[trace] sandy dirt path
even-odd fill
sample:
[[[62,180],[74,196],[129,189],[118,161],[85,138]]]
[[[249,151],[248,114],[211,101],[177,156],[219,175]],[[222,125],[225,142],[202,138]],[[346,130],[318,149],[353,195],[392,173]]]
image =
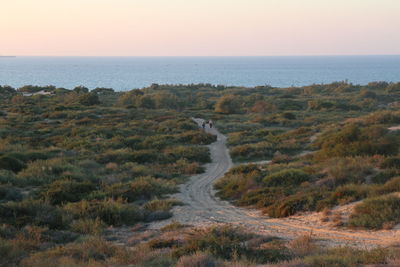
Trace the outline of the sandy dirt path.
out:
[[[286,239],[292,239],[301,235],[310,234],[324,244],[329,246],[342,245],[347,245],[361,247],[366,247],[385,246],[400,243],[400,230],[398,227],[392,230],[370,231],[340,229],[331,226],[329,222],[321,222],[322,213],[310,213],[282,219],[272,219],[265,216],[258,210],[247,209],[234,206],[227,201],[223,201],[216,197],[213,185],[216,179],[223,176],[233,165],[230,155],[225,143],[227,138],[216,129],[212,128],[206,127],[206,131],[217,136],[217,141],[208,146],[210,150],[212,162],[205,165],[205,172],[199,175],[193,176],[187,183],[180,186],[180,192],[171,196],[183,202],[184,206],[177,206],[173,208],[173,217],[167,220],[153,223],[149,225],[149,229],[158,229],[174,221],[195,226],[209,226],[213,224],[221,224],[228,223],[244,227],[246,229],[251,230],[259,234],[277,236]],[[350,205],[336,212],[349,212],[354,205]],[[203,119],[193,119],[200,125]]]

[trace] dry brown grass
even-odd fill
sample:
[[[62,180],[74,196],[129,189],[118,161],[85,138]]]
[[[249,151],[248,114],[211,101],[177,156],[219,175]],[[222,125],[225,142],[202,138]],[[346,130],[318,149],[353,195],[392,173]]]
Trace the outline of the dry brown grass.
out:
[[[392,221],[391,222],[387,222],[383,223],[382,228],[384,230],[389,230],[393,229],[396,225],[396,223]]]
[[[304,263],[302,259],[294,259],[292,260],[283,262],[275,264],[267,265],[265,266],[268,267],[311,267],[311,266],[305,263]]]
[[[312,238],[312,233],[304,235],[302,235],[293,240],[289,242],[288,246],[295,255],[298,256],[302,257],[307,255],[311,255],[316,253],[319,251],[318,247],[315,243]]]
[[[321,222],[328,222],[330,219],[330,215],[331,217],[332,211],[330,209],[326,208],[322,211],[321,215],[321,219],[320,217]]]
[[[339,212],[337,212],[333,214],[332,219],[332,226],[335,227],[339,227],[344,225],[343,218],[342,219],[342,214]]]
[[[222,267],[223,265],[222,263],[218,262],[215,258],[208,254],[200,252],[194,253],[196,254],[181,257],[178,262],[176,266],[179,267]]]

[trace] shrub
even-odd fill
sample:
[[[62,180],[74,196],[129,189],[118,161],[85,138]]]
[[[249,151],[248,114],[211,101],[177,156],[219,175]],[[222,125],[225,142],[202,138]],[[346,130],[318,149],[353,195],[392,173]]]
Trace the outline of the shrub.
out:
[[[22,248],[12,240],[6,240],[2,238],[0,238],[0,264],[3,266],[17,266],[17,265],[22,258],[28,255],[29,251],[26,250]]]
[[[267,176],[263,179],[264,184],[267,186],[295,186],[300,184],[311,179],[310,175],[309,175],[302,170],[298,169],[286,169],[288,170],[284,170],[277,172],[273,173]]]
[[[40,226],[46,226],[52,229],[59,229],[64,228],[66,222],[64,221],[62,212],[60,209],[47,204],[40,201],[30,200],[25,200],[21,202],[11,202],[0,204],[0,220],[2,223],[6,223],[14,225],[20,227],[30,224]]]
[[[77,243],[71,243],[64,246],[53,248],[45,251],[34,253],[21,262],[21,266],[26,267],[44,266],[48,267],[69,266],[106,266],[106,260],[119,254],[124,255],[123,249],[119,248],[104,240],[98,237],[90,237],[92,238],[85,239]]]
[[[104,189],[107,195],[115,199],[118,198],[122,198],[130,202],[137,200],[144,199],[151,199],[154,197],[160,197],[165,194],[176,193],[176,187],[174,183],[159,178],[147,177],[140,177],[129,183],[120,183],[109,186]]]
[[[219,99],[215,105],[215,112],[219,113],[230,114],[236,113],[240,112],[239,98],[233,95],[224,95]]]
[[[345,158],[332,158],[322,165],[325,166],[324,171],[327,175],[330,180],[335,186],[348,183],[354,183],[358,184],[365,183],[366,181],[365,177],[373,173],[373,167],[366,158],[358,157],[349,157]]]
[[[269,206],[266,210],[269,216],[277,218],[285,217],[293,215],[301,211],[312,211],[316,209],[318,201],[325,198],[324,192],[314,190],[312,191],[298,192],[295,194],[279,200],[276,200],[273,205]]]
[[[178,262],[176,266],[179,267],[215,267],[222,266],[214,257],[208,254],[201,252],[196,252],[195,254],[181,257]]]
[[[317,158],[341,157],[345,156],[380,155],[392,155],[398,152],[399,145],[398,138],[391,135],[385,127],[377,126],[376,125],[363,128],[355,124],[349,124],[338,131],[334,131],[326,133],[320,136],[314,144],[321,149],[316,153]]]
[[[170,224],[166,225],[160,229],[162,230],[160,231],[164,232],[173,231],[181,229],[185,227],[186,226],[176,221],[171,222]]]
[[[176,262],[176,260],[167,255],[159,254],[154,254],[156,255],[151,255],[149,256],[143,261],[137,266],[139,267],[156,267],[173,266]]]
[[[52,152],[34,151],[28,151],[24,152],[12,152],[8,153],[8,155],[17,159],[25,163],[29,162],[30,161],[40,160],[44,160],[48,159],[52,157]]]
[[[15,173],[11,172],[13,171],[1,170],[0,168],[0,184],[9,184],[15,186],[25,186],[27,183],[28,182],[24,179],[23,179],[16,177]]]
[[[22,200],[22,196],[21,192],[17,188],[10,185],[1,185],[0,183],[0,202],[5,201],[18,201]]]
[[[235,255],[242,255],[248,251],[244,243],[248,236],[249,235],[241,233],[238,229],[226,226],[222,227],[218,227],[212,228],[208,231],[204,233],[199,233],[194,237],[188,240],[187,244],[183,247],[175,251],[175,255],[182,255],[194,253],[197,251],[209,251],[212,255],[226,259],[231,259]]]
[[[353,227],[361,227],[371,229],[381,229],[385,223],[393,222],[395,224],[400,223],[400,198],[396,197],[387,196],[383,196],[378,198],[366,199],[360,204],[356,206],[354,211],[351,215],[349,219],[349,225]]]
[[[304,256],[318,253],[318,247],[315,243],[313,239],[312,241],[311,235],[301,235],[295,239],[291,241],[290,240],[289,246],[292,252],[297,256],[303,257]]]
[[[253,236],[240,231],[240,229],[229,226],[222,226],[218,227],[215,227],[205,230],[205,232],[199,232],[195,235],[189,238],[183,246],[174,250],[173,255],[180,257],[184,255],[189,255],[201,251],[206,251],[216,257],[224,259],[245,259],[258,263],[277,262],[281,260],[285,260],[290,258],[287,250],[282,246],[270,246],[269,248],[265,249],[254,250],[248,247],[248,242]]]
[[[125,162],[132,161],[137,161],[134,157],[133,153],[134,152],[127,149],[122,149],[116,150],[117,149],[114,150],[105,152],[96,156],[96,160],[100,163],[106,164],[111,162],[121,164]]]
[[[349,184],[345,184],[347,185],[340,186],[335,189],[331,194],[329,198],[322,201],[318,204],[322,204],[322,202],[329,203],[329,207],[337,205],[342,205],[363,199],[373,193],[373,189],[376,188],[372,185],[365,185]],[[318,208],[322,209],[322,205]]]
[[[87,235],[98,235],[102,233],[106,226],[104,222],[98,218],[94,219],[79,219],[75,221],[71,224],[71,229],[72,231]]]
[[[72,90],[75,92],[79,94],[88,93],[89,91],[90,90],[86,87],[82,86],[77,86]]]
[[[215,188],[219,190],[218,195],[219,196],[224,199],[235,199],[239,198],[249,190],[249,189],[254,188],[259,181],[262,177],[262,174],[257,165],[250,165],[243,165],[234,167],[223,177],[218,180],[215,184]]]
[[[387,87],[386,89],[388,93],[399,93],[400,91],[400,84],[399,82],[397,83],[390,83]]]
[[[347,247],[337,248],[331,249],[321,255],[317,255],[309,256],[304,259],[305,263],[317,267],[355,267],[364,266],[367,264],[382,264],[386,262],[386,258],[388,255],[388,251],[380,248],[368,250],[360,250]]]
[[[396,124],[400,123],[400,113],[395,111],[389,111],[385,110],[387,111],[380,111],[372,113],[364,117],[365,124],[366,123],[370,125],[377,124]]]
[[[256,143],[252,144],[245,144],[232,147],[230,151],[232,157],[236,160],[245,160],[261,158],[265,159],[266,158],[272,158],[275,150],[275,147],[273,143],[263,141],[263,142]]]
[[[64,210],[72,215],[76,219],[95,219],[99,218],[103,221],[108,225],[120,226],[124,224],[131,225],[143,220],[143,215],[139,208],[131,204],[127,204],[120,200],[115,200],[109,199],[107,200],[97,200],[89,201],[83,200],[79,202],[73,203],[69,203],[65,205]]]
[[[169,211],[175,205],[179,204],[180,202],[177,201],[172,199],[164,200],[155,199],[148,202],[144,205],[144,208],[149,211]]]
[[[0,157],[0,169],[10,170],[16,173],[20,171],[24,168],[25,168],[25,164],[21,161],[13,157],[5,155],[1,156]]]
[[[375,190],[376,193],[379,194],[386,194],[396,192],[400,192],[400,177],[395,177],[388,181],[383,185]]]
[[[361,99],[370,98],[375,99],[377,96],[375,92],[367,90],[361,90],[359,94],[359,96]]]
[[[147,243],[148,246],[153,249],[170,248],[171,248],[177,244],[178,244],[178,241],[174,239],[159,239],[155,238],[157,239],[153,239],[148,242]]]
[[[79,201],[87,195],[92,191],[95,190],[95,185],[89,182],[78,182],[71,180],[59,180],[54,182],[44,189],[41,194],[45,200],[50,202],[52,205],[70,202],[74,202]]]
[[[381,167],[382,168],[393,168],[400,169],[400,157],[388,157],[382,162]]]
[[[79,97],[79,103],[86,106],[90,106],[100,104],[100,101],[98,95],[95,93],[86,93]]]
[[[65,160],[61,158],[53,158],[55,159],[43,160],[38,160],[29,163],[25,169],[18,173],[18,178],[22,178],[27,180],[27,182],[33,185],[41,185],[53,182],[53,181],[58,179],[67,178],[82,179],[83,177],[88,178],[83,175],[76,167],[69,163]]]
[[[392,169],[388,169],[379,172],[375,175],[372,177],[371,181],[374,183],[381,184],[385,183],[395,177],[400,175],[400,170]]]
[[[176,161],[180,159],[186,159],[191,162],[195,161],[203,163],[207,163],[211,161],[210,154],[208,148],[204,147],[196,146],[189,146],[191,147],[183,146],[175,146],[177,147],[170,148],[165,150],[164,152],[168,158],[169,158],[173,161]]]
[[[255,205],[260,208],[267,207],[276,203],[283,199],[288,195],[294,193],[293,188],[277,187],[262,187],[260,188],[250,189],[243,194],[240,199],[238,199],[236,203],[239,205],[244,205],[246,206],[251,205]]]

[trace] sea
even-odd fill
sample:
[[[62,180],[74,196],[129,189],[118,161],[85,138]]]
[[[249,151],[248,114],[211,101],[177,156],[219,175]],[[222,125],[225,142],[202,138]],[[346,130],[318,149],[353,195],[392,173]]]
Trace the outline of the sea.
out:
[[[26,85],[52,85],[70,89],[81,85],[93,89],[97,87],[112,88],[117,91],[122,91],[146,87],[153,83],[164,84],[188,84],[207,83],[217,85],[252,87],[262,85],[269,85],[275,87],[282,87],[301,86],[313,84],[324,84],[339,81],[345,81],[363,85],[373,81],[400,82],[400,55],[394,56],[318,56],[254,57],[0,57],[0,85],[9,85],[16,88]]]

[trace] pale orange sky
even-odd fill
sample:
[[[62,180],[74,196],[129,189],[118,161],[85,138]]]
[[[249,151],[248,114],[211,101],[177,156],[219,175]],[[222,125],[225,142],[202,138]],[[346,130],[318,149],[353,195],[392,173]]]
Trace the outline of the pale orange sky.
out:
[[[42,56],[250,56],[273,55],[345,55],[368,54],[400,54],[400,0],[0,0],[0,54]]]

